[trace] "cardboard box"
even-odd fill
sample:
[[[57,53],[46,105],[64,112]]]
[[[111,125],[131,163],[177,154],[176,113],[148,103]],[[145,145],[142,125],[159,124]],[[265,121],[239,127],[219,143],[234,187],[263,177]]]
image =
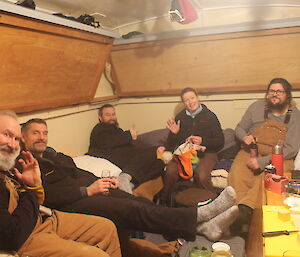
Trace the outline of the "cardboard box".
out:
[[[270,174],[268,173],[266,174],[265,175],[265,189],[272,191],[276,193],[280,194],[286,190],[286,186],[288,185],[288,179],[285,177],[274,174]]]

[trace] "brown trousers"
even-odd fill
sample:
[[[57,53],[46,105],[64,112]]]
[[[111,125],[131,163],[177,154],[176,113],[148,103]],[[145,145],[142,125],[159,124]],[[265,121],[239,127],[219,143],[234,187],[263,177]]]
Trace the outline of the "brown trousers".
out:
[[[237,196],[237,204],[243,204],[248,206],[252,208],[260,208],[262,204],[263,200],[263,196],[262,191],[264,187],[264,174],[255,175],[252,170],[247,167],[247,162],[249,158],[249,147],[245,147],[244,149],[241,149],[235,158],[230,170],[228,179],[229,185],[235,189]],[[272,120],[268,120],[259,127],[256,130],[253,134],[256,138],[258,149],[259,156],[264,156],[272,154],[272,147],[277,143],[279,139],[284,140],[286,135],[287,129],[287,124],[282,123]],[[288,160],[284,162],[284,170],[286,171],[292,169],[293,164],[293,160]]]
[[[92,257],[105,257],[109,256],[116,257],[121,257],[121,251],[118,236],[115,225],[110,220],[103,218],[89,215],[77,214],[54,211],[52,216],[48,218],[42,223],[40,217],[34,230],[18,252],[20,256],[38,257],[42,256],[61,257],[81,257],[85,256]]]
[[[199,164],[194,171],[193,177],[196,185],[200,188],[203,188],[212,192],[215,197],[216,193],[211,181],[211,172],[218,160],[217,153],[205,153],[204,157],[201,158]],[[173,159],[167,164],[166,172],[164,178],[164,187],[162,193],[162,200],[169,200],[174,189],[177,181],[179,181],[181,178],[178,173],[178,167],[177,163]]]
[[[263,174],[258,175],[254,175],[253,171],[247,167],[246,163],[249,158],[249,153],[242,149],[239,152],[235,158],[230,170],[228,179],[229,185],[235,189],[237,196],[236,200],[237,204],[243,204],[253,208],[251,209],[258,208],[262,205],[262,198]]]

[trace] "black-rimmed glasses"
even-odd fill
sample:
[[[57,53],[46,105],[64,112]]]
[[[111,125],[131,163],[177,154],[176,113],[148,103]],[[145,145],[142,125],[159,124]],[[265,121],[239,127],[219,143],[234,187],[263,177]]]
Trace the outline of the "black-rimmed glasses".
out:
[[[277,94],[278,95],[282,95],[287,91],[281,90],[276,90],[270,89],[268,92],[268,94],[273,94],[271,95]]]

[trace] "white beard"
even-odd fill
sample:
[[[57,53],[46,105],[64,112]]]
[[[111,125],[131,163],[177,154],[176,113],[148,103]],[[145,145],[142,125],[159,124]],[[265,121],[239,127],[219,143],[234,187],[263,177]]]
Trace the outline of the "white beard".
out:
[[[16,150],[15,150],[7,156],[3,155],[0,151],[0,169],[4,171],[7,171],[11,169],[15,166],[15,161],[20,152],[20,149]],[[8,147],[6,146],[2,146],[4,145],[0,146],[0,149],[4,149]]]

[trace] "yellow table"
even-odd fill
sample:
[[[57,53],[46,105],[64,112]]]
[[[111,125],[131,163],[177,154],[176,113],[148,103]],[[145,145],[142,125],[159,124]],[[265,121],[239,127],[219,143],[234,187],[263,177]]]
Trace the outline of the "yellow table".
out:
[[[296,237],[298,237],[297,233],[292,233],[289,235],[284,235],[269,237],[264,238],[264,257],[279,257],[283,256],[294,257],[300,257],[300,240]],[[285,208],[284,206],[268,205],[263,205],[263,232],[277,231],[282,230],[296,230],[296,227],[292,224],[291,220],[285,221],[281,220],[278,216],[278,210]],[[286,252],[288,250],[294,250],[294,252],[290,251]]]

